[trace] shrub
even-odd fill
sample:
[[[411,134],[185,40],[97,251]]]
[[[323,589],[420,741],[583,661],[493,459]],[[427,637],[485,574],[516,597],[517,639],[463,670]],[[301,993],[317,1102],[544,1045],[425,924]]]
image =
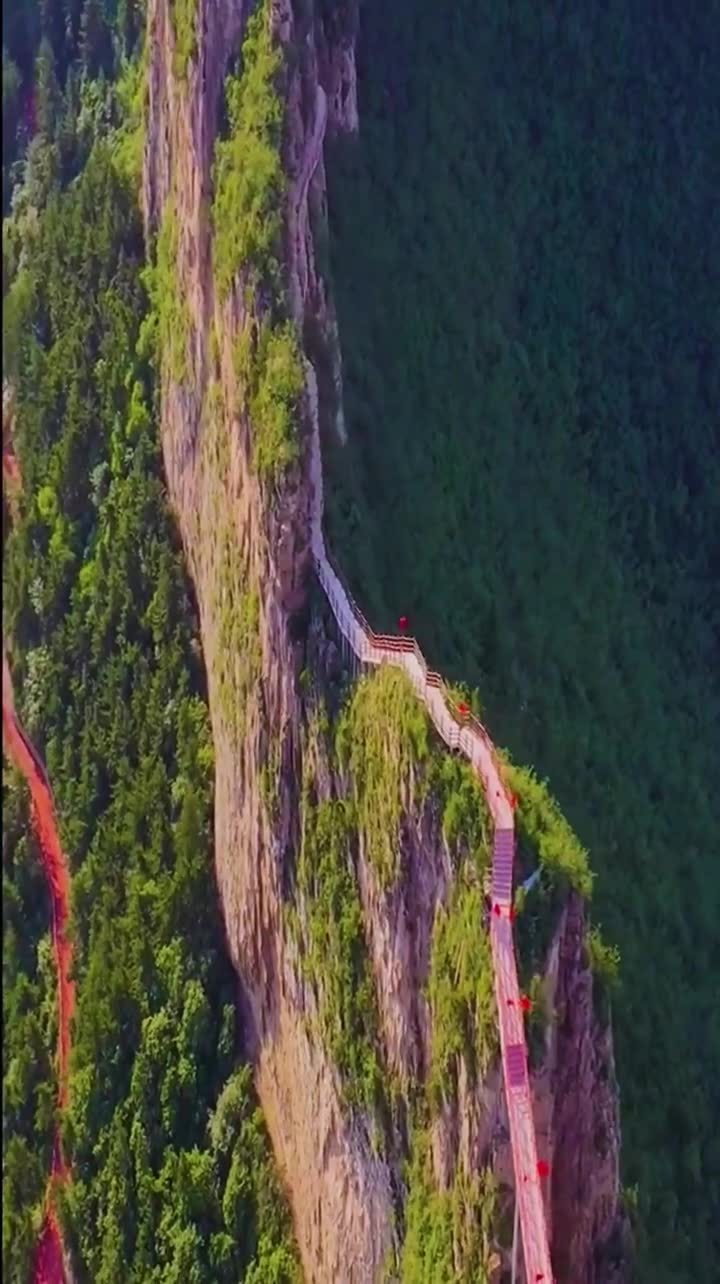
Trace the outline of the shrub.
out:
[[[388,887],[396,877],[398,866],[399,827],[404,807],[410,804],[414,796],[414,766],[428,755],[428,720],[424,709],[415,696],[408,678],[402,670],[382,665],[377,671],[357,683],[338,721],[336,747],[341,766],[349,771],[356,806],[358,829],[368,856],[383,886]]]
[[[229,138],[217,141],[213,171],[214,192],[213,207],[214,242],[213,247],[215,283],[221,298],[227,294],[237,273],[245,266],[263,274],[269,271],[281,221],[280,204],[284,183],[280,149],[280,138],[283,110],[275,85],[275,78],[281,63],[280,51],[273,46],[267,6],[263,3],[249,20],[242,50],[241,73],[226,79],[226,100],[229,123]]]
[[[453,889],[449,906],[438,910],[433,931],[428,992],[432,1024],[430,1082],[431,1096],[436,1100],[449,1095],[455,1089],[458,1059],[465,1056],[472,1074],[483,1076],[498,1048],[497,1016],[494,993],[492,960],[489,939],[483,924],[483,894],[478,885],[461,885]]]

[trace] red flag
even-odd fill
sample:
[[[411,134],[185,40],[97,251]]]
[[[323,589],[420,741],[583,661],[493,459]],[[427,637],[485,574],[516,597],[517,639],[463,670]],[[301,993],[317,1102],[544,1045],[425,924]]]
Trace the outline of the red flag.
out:
[[[459,703],[457,707],[459,714],[463,716],[468,713],[468,706],[463,703]]]
[[[408,618],[404,615],[398,618],[398,624],[399,628],[402,632],[407,628],[408,622]]]
[[[532,1002],[527,996],[523,995],[520,999],[520,1006],[522,1011],[527,1013],[531,1011],[532,1007]]]
[[[537,1165],[537,1170],[539,1178],[548,1178],[550,1171],[550,1167],[546,1160],[538,1160]]]

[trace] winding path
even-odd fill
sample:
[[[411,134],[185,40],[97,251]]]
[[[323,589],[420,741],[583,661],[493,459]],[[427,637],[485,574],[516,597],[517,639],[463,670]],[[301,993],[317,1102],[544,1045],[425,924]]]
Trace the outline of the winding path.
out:
[[[74,984],[70,977],[72,949],[67,933],[69,910],[69,873],[57,832],[52,794],[43,764],[20,724],[15,711],[11,679],[7,658],[3,653],[2,710],[3,720],[3,750],[24,777],[30,791],[32,819],[38,839],[51,902],[51,927],[58,996],[58,1040],[57,1051],[58,1103],[61,1108],[66,1104],[68,1065],[70,1046],[70,1024],[74,1003]],[[33,1284],[66,1284],[61,1235],[52,1203],[52,1187],[54,1182],[66,1180],[68,1173],[61,1152],[59,1135],[56,1131],[53,1147],[51,1177],[46,1196],[43,1223],[33,1262]]]
[[[316,375],[310,361],[305,361],[312,422],[310,469],[312,488],[311,535],[313,565],[343,639],[360,664],[372,666],[389,663],[404,669],[437,730],[449,748],[464,753],[481,780],[494,824],[492,878],[491,945],[503,1071],[527,1284],[552,1284],[553,1278],[529,1082],[527,1052],[512,932],[512,889],[515,840],[513,806],[502,780],[502,772],[492,743],[483,726],[472,716],[459,717],[448,705],[441,676],[429,669],[417,643],[413,638],[375,634],[345,588],[327,550],[322,529],[324,505]],[[326,100],[319,88],[315,122],[303,166],[299,193],[303,202],[321,155],[326,117]]]

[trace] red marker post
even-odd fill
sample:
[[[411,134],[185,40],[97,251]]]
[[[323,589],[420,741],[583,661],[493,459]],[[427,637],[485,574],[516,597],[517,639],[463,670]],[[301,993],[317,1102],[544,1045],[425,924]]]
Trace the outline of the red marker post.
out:
[[[400,632],[406,632],[408,625],[408,617],[403,615],[399,617],[398,621],[398,625]]]

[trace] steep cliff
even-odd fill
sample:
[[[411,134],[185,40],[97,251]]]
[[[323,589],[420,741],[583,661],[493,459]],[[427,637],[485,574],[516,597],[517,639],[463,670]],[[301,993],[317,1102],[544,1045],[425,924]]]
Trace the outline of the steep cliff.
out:
[[[196,47],[183,76],[177,75],[172,10],[161,0],[148,11],[149,95],[145,149],[144,204],[149,234],[156,232],[171,201],[177,228],[175,268],[185,296],[187,378],[174,380],[166,364],[162,400],[162,433],[168,484],[196,587],[206,665],[216,762],[216,829],[218,877],[231,955],[238,971],[249,1053],[256,1063],[258,1089],[279,1163],[287,1179],[307,1277],[328,1280],[373,1278],[389,1240],[390,1183],[388,1169],[372,1153],[366,1125],[343,1112],[337,1074],[328,1055],[309,1034],[304,1017],[313,1000],[302,981],[299,954],[284,925],[283,883],[298,842],[301,763],[301,703],[297,685],[304,652],[299,621],[308,594],[308,494],[301,461],[292,466],[280,492],[269,495],[250,465],[251,424],[237,410],[239,400],[233,358],[238,336],[252,325],[252,313],[236,286],[222,304],[214,288],[209,211],[214,140],[227,61],[238,53],[246,12],[241,5],[197,5]],[[300,75],[282,70],[282,93],[293,106],[285,149],[290,174],[313,130],[316,97],[304,102]],[[278,5],[271,16],[279,37],[286,45],[294,34],[291,7]],[[262,800],[261,771],[274,773],[277,798],[273,817]],[[233,632],[244,609],[251,622],[250,637]],[[296,248],[290,238],[290,275],[301,273]]]
[[[320,261],[326,229],[323,137],[358,127],[353,46],[357,8],[267,3],[237,62],[249,12],[240,2],[199,0],[193,16],[165,0],[151,0],[147,10],[148,90],[143,196],[148,244],[152,244],[162,366],[162,437],[167,480],[197,594],[215,749],[215,822],[218,881],[249,1053],[276,1154],[287,1186],[306,1278],[329,1283],[379,1280],[384,1269],[412,1280],[436,1266],[435,1278],[497,1277],[510,1244],[506,1216],[510,1175],[483,918],[488,825],[480,792],[435,744],[424,714],[400,680],[381,675],[355,683],[311,578],[308,444],[315,414],[323,432],[343,433],[338,329]],[[618,1213],[618,1130],[610,1035],[593,1016],[581,907],[574,901],[560,921],[549,956],[559,1022],[547,1036],[546,1065],[538,1080],[538,1119],[552,1163],[551,1209],[559,1281],[615,1279],[594,1265],[597,1247],[612,1237]],[[264,241],[276,201],[283,245],[279,270]],[[228,249],[230,212],[253,230]],[[263,382],[269,369],[285,386],[279,402]],[[275,126],[284,181],[273,169]],[[238,69],[223,99],[224,74]],[[287,413],[299,427],[285,435]]]

